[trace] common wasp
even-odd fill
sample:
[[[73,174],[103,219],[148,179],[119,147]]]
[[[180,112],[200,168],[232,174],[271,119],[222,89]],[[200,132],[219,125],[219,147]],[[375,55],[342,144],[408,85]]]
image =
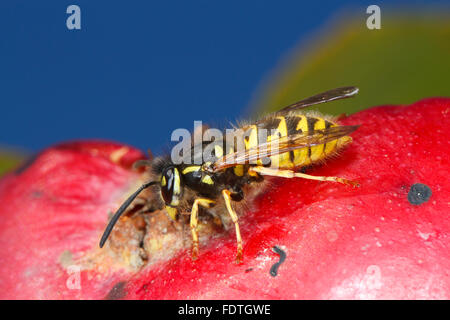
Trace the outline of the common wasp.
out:
[[[192,237],[192,258],[197,259],[199,248],[198,225],[199,212],[215,215],[228,214],[234,224],[237,243],[236,261],[241,262],[243,255],[243,245],[238,220],[238,211],[234,208],[267,176],[290,178],[300,178],[336,182],[352,186],[359,186],[358,182],[338,177],[315,176],[304,173],[304,168],[317,164],[334,155],[353,140],[349,135],[359,127],[339,125],[332,117],[302,112],[303,108],[313,105],[354,96],[359,90],[355,87],[343,87],[321,93],[290,105],[250,124],[243,124],[231,134],[227,132],[222,138],[207,142],[201,141],[201,149],[193,144],[189,153],[183,155],[183,161],[177,163],[170,157],[162,157],[146,160],[139,160],[136,166],[144,165],[150,167],[152,179],[140,187],[121,205],[108,224],[100,241],[100,248],[104,245],[117,221],[139,194],[146,188],[153,187],[157,197],[153,200],[153,207],[166,210],[171,219],[176,220],[179,213],[190,214],[190,226]],[[204,149],[212,150],[211,157],[204,159]]]

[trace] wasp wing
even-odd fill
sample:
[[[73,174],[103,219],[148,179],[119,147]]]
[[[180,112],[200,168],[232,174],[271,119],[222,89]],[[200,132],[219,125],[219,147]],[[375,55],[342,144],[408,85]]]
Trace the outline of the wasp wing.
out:
[[[359,89],[353,86],[348,87],[342,87],[330,90],[313,96],[297,102],[287,106],[280,110],[274,113],[278,114],[282,113],[281,114],[304,108],[312,105],[324,103],[331,101],[336,100],[352,97],[358,93]]]
[[[266,116],[262,119],[252,124],[257,125],[264,122],[268,119],[274,116],[281,116],[287,113],[299,110],[307,107],[312,105],[319,104],[341,99],[349,98],[354,96],[358,93],[359,89],[353,86],[346,87],[342,87],[323,92],[313,96],[297,102],[287,106]],[[250,125],[246,125],[241,128],[245,130],[248,129]]]
[[[327,143],[347,135],[356,130],[360,126],[337,126],[328,128],[305,132],[302,132],[282,137],[260,144],[259,145],[249,149],[231,153],[219,159],[211,165],[212,171],[215,172],[231,167],[242,164],[257,164],[257,161],[269,157],[274,156],[295,150]]]

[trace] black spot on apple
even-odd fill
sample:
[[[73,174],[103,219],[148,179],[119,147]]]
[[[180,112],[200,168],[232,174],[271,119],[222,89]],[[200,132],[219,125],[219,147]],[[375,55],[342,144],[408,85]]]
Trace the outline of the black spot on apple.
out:
[[[416,183],[411,186],[407,196],[409,202],[413,205],[420,205],[428,201],[432,194],[431,190],[427,185],[419,183]]]

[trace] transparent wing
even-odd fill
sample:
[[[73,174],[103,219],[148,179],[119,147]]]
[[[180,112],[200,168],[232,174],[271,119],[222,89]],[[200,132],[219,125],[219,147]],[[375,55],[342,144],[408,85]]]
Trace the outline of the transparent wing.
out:
[[[285,107],[279,111],[275,112],[277,114],[289,112],[307,107],[312,105],[324,103],[331,101],[336,100],[352,97],[357,94],[359,90],[357,87],[350,86],[348,87],[344,87],[338,88],[321,93],[305,99],[292,104]]]
[[[211,170],[215,172],[241,164],[256,164],[257,160],[280,154],[298,149],[327,143],[347,135],[356,130],[360,126],[338,126],[325,129],[321,129],[307,132],[303,132],[278,138],[271,141],[260,144],[258,146],[248,149],[231,153],[219,159],[211,165]]]
[[[353,86],[349,86],[347,87],[342,87],[330,90],[313,96],[297,102],[287,106],[278,111],[276,111],[251,124],[252,125],[257,125],[266,121],[270,118],[276,116],[282,116],[288,113],[305,108],[312,105],[319,104],[341,99],[349,98],[354,96],[358,93],[359,89]],[[249,129],[250,125],[247,125],[242,127],[243,130]]]

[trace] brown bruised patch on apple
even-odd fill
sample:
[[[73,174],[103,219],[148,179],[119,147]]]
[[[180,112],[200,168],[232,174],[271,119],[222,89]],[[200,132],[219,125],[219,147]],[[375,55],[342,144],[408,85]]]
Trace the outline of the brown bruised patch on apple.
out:
[[[117,195],[114,201],[104,211],[99,213],[100,222],[100,230],[105,228],[111,216],[124,200],[142,184],[151,179],[149,172],[141,169],[132,169],[133,162],[145,158],[141,152],[128,146],[103,141],[77,141],[55,146],[38,154],[9,178],[17,184],[29,189],[31,201],[36,205],[42,200],[49,198],[51,206],[60,200],[68,202],[73,201],[97,202],[96,197],[112,192]],[[191,248],[191,242],[188,215],[181,216],[178,222],[171,221],[164,211],[146,212],[146,205],[155,197],[159,197],[150,190],[144,190],[118,221],[103,249],[98,248],[98,240],[92,243],[92,246],[81,254],[73,254],[69,248],[64,248],[58,257],[58,263],[64,270],[73,265],[77,265],[83,270],[95,270],[103,272],[107,269],[134,272],[146,265],[150,265],[158,261],[170,259],[182,249]],[[217,235],[221,230],[216,221],[210,217],[201,217],[199,225],[199,233],[201,244],[205,244],[211,236]],[[42,225],[46,219],[54,219],[43,212],[38,212],[42,217]],[[76,207],[63,209],[68,213],[72,210],[77,211]],[[122,185],[118,186],[114,182],[119,179]],[[75,218],[72,225],[77,226],[78,222]],[[45,201],[44,207],[50,204]],[[102,185],[97,184],[103,179]],[[93,187],[97,191],[90,191]],[[26,196],[23,201],[28,201]],[[108,179],[114,175],[114,179]]]
[[[103,251],[98,248],[99,239],[107,223],[109,213],[113,213],[127,197],[145,181],[145,173],[132,171],[130,167],[135,160],[145,158],[142,153],[130,147],[124,152],[123,145],[103,142],[84,142],[70,143],[45,150],[22,173],[7,175],[0,182],[0,298],[47,299],[80,298],[89,299],[120,298],[149,299],[262,299],[322,299],[343,298],[450,299],[449,253],[450,223],[448,212],[450,197],[448,173],[450,168],[446,157],[449,153],[450,99],[433,98],[420,101],[410,106],[389,106],[372,108],[343,119],[341,123],[363,125],[352,135],[354,142],[341,156],[308,172],[314,175],[340,176],[361,181],[361,188],[355,189],[337,184],[297,179],[275,179],[273,187],[255,201],[255,206],[239,218],[244,242],[244,261],[240,266],[233,263],[236,247],[233,227],[225,233],[214,221],[204,220],[199,259],[193,263],[190,256],[190,233],[187,221],[172,223],[163,212],[139,214],[132,209],[120,220]],[[408,201],[408,194],[415,184],[427,185],[432,193],[426,202],[416,205]],[[282,248],[286,255],[274,278],[269,271],[280,259],[280,255],[271,250],[275,246]],[[413,193],[422,199],[423,193],[417,190]],[[142,193],[143,200],[151,195]]]
[[[121,281],[117,283],[116,283],[107,295],[106,294],[105,300],[119,300],[125,298],[127,293],[125,289],[126,283],[125,281]]]
[[[133,202],[118,221],[101,251],[105,251],[117,261],[121,261],[120,266],[125,266],[131,270],[135,271],[142,267],[151,265],[157,262],[171,259],[183,249],[190,249],[192,245],[189,223],[190,213],[180,213],[177,221],[172,221],[164,210],[153,210],[155,199],[159,197],[159,193],[154,193],[155,189],[150,188],[143,191]],[[223,233],[223,229],[213,217],[207,215],[199,217],[199,223],[198,227],[200,244],[205,245],[211,237]],[[156,179],[146,170],[139,177],[140,184]],[[92,252],[96,260],[102,260],[105,255],[98,255],[98,247]],[[138,185],[129,189],[128,195],[135,191]],[[122,202],[129,196],[123,198]],[[112,216],[112,211],[108,219]]]
[[[127,266],[132,270],[136,270],[142,267],[151,265],[158,262],[171,259],[181,250],[185,249],[189,250],[192,245],[188,215],[181,215],[177,221],[172,221],[164,210],[159,210],[151,212],[135,212],[133,209],[126,212],[122,218],[118,221],[110,236],[103,250],[105,250],[116,259],[122,261],[122,266]],[[211,216],[204,216],[199,219],[199,238],[201,246],[207,244],[209,238],[222,234],[223,236],[223,230]]]

